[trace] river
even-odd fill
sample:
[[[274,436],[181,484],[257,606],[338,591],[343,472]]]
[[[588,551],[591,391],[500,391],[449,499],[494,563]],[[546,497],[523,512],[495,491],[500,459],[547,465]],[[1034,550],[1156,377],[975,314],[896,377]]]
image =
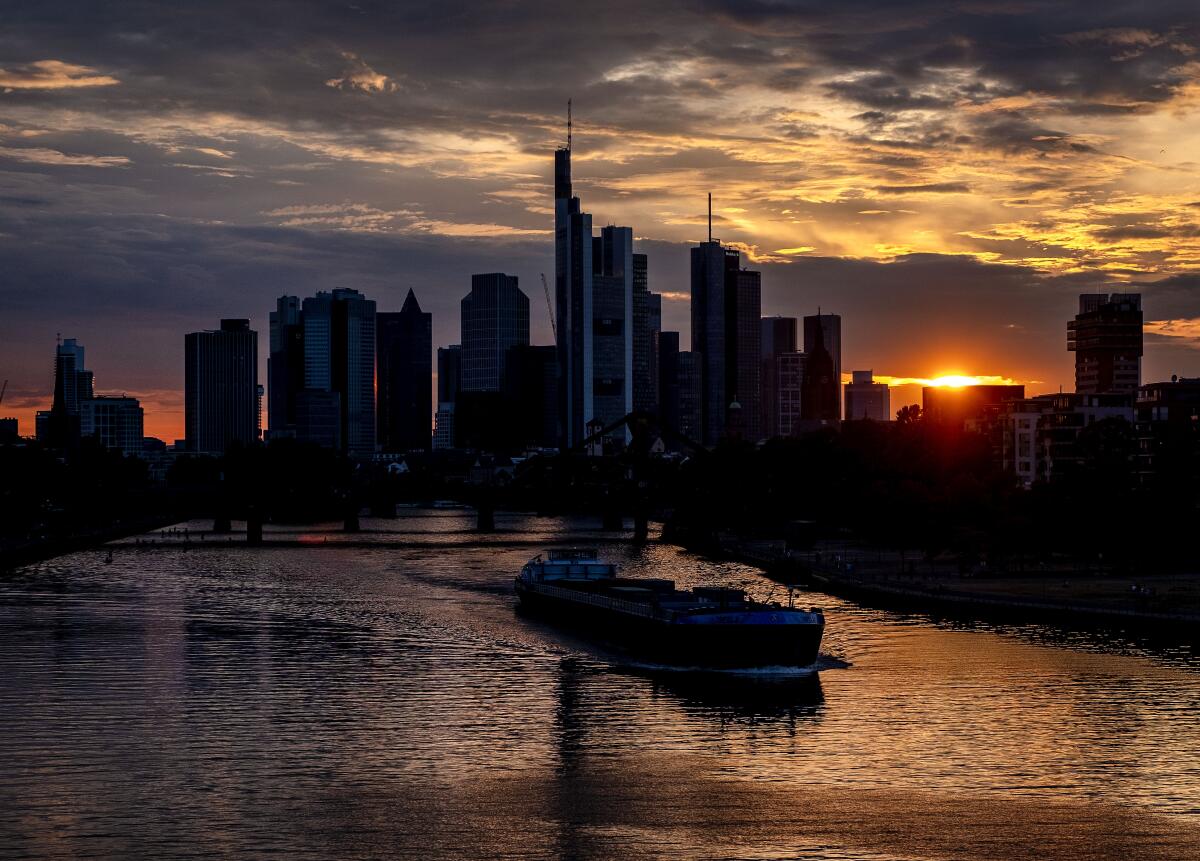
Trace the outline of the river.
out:
[[[635,575],[669,576],[686,585],[739,583],[762,598],[786,595],[753,567],[709,561],[659,543],[637,551],[584,519],[499,515],[496,535],[475,536],[470,512],[408,510],[395,520],[365,520],[351,547],[334,528],[276,530],[319,547],[217,549],[189,534],[189,547],[123,544],[108,563],[100,550],[73,554],[18,570],[0,582],[0,857],[572,858],[1079,859],[1200,858],[1200,658],[1187,649],[1028,627],[962,626],[870,609],[819,594],[800,593],[798,603],[824,607],[828,626],[819,671],[708,675],[636,665],[515,613],[510,580],[524,561],[547,545],[592,543]]]

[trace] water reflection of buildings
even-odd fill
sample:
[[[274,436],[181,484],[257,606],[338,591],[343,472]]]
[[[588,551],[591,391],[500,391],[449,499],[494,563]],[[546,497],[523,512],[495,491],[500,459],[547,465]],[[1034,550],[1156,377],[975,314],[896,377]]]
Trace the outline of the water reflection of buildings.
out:
[[[763,676],[710,672],[692,672],[595,663],[569,655],[558,662],[554,737],[558,763],[549,785],[543,818],[554,824],[553,856],[567,858],[619,856],[619,835],[651,828],[666,832],[680,825],[671,815],[671,794],[682,792],[690,804],[718,804],[704,793],[713,750],[700,752],[688,743],[681,747],[673,726],[707,721],[743,734],[750,745],[769,736],[793,739],[822,718],[824,698],[818,674]],[[718,757],[731,757],[729,764],[744,766],[750,761],[745,755],[726,751]],[[646,707],[667,713],[653,717],[636,713]]]
[[[667,696],[689,716],[715,720],[722,724],[785,724],[791,732],[804,722],[819,720],[824,710],[824,694],[818,672],[774,672],[758,673],[680,670],[671,668],[637,665],[614,666],[608,670],[588,669],[579,659],[567,657],[560,662],[556,724],[560,771],[568,772],[579,763],[580,752],[595,746],[586,739],[589,729],[599,726],[583,702],[583,691],[587,676],[615,675],[643,680],[648,683],[647,695],[658,702]]]

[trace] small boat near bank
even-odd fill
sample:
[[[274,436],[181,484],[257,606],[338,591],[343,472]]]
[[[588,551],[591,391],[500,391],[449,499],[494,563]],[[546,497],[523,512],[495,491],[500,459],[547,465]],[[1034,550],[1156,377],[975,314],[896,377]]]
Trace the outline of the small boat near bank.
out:
[[[588,634],[644,658],[684,666],[727,669],[775,666],[810,666],[816,662],[825,622],[822,612],[754,601],[738,588],[702,587],[680,591],[670,579],[622,578],[614,564],[600,560],[594,549],[552,550],[529,561],[514,580],[514,588],[522,608],[560,626]]]

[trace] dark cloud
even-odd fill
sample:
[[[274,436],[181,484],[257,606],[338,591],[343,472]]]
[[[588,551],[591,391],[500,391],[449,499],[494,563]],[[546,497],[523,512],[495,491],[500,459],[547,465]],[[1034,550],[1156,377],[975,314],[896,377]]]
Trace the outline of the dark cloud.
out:
[[[943,183],[933,183],[909,185],[880,186],[875,188],[875,192],[891,195],[899,195],[921,193],[966,193],[970,191],[969,184],[958,182],[945,182]]]
[[[946,107],[951,101],[950,97],[912,91],[909,87],[905,86],[893,75],[877,73],[846,81],[838,80],[829,82],[824,86],[833,94],[880,111],[891,111],[936,108]]]
[[[1118,226],[1095,229],[1091,231],[1092,235],[1102,240],[1113,241],[1175,237],[1191,238],[1200,236],[1200,226],[1190,225],[1167,226],[1143,224],[1132,224],[1134,225]]]

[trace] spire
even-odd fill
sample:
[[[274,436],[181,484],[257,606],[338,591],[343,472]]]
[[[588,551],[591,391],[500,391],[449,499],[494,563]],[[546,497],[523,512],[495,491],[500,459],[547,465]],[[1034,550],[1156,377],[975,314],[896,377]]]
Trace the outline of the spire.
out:
[[[710,191],[708,194],[708,242],[712,243],[712,195]]]
[[[408,291],[406,298],[402,306],[401,313],[421,313],[421,309],[412,287]]]
[[[572,99],[569,98],[567,104],[567,150],[570,151],[572,146]]]

